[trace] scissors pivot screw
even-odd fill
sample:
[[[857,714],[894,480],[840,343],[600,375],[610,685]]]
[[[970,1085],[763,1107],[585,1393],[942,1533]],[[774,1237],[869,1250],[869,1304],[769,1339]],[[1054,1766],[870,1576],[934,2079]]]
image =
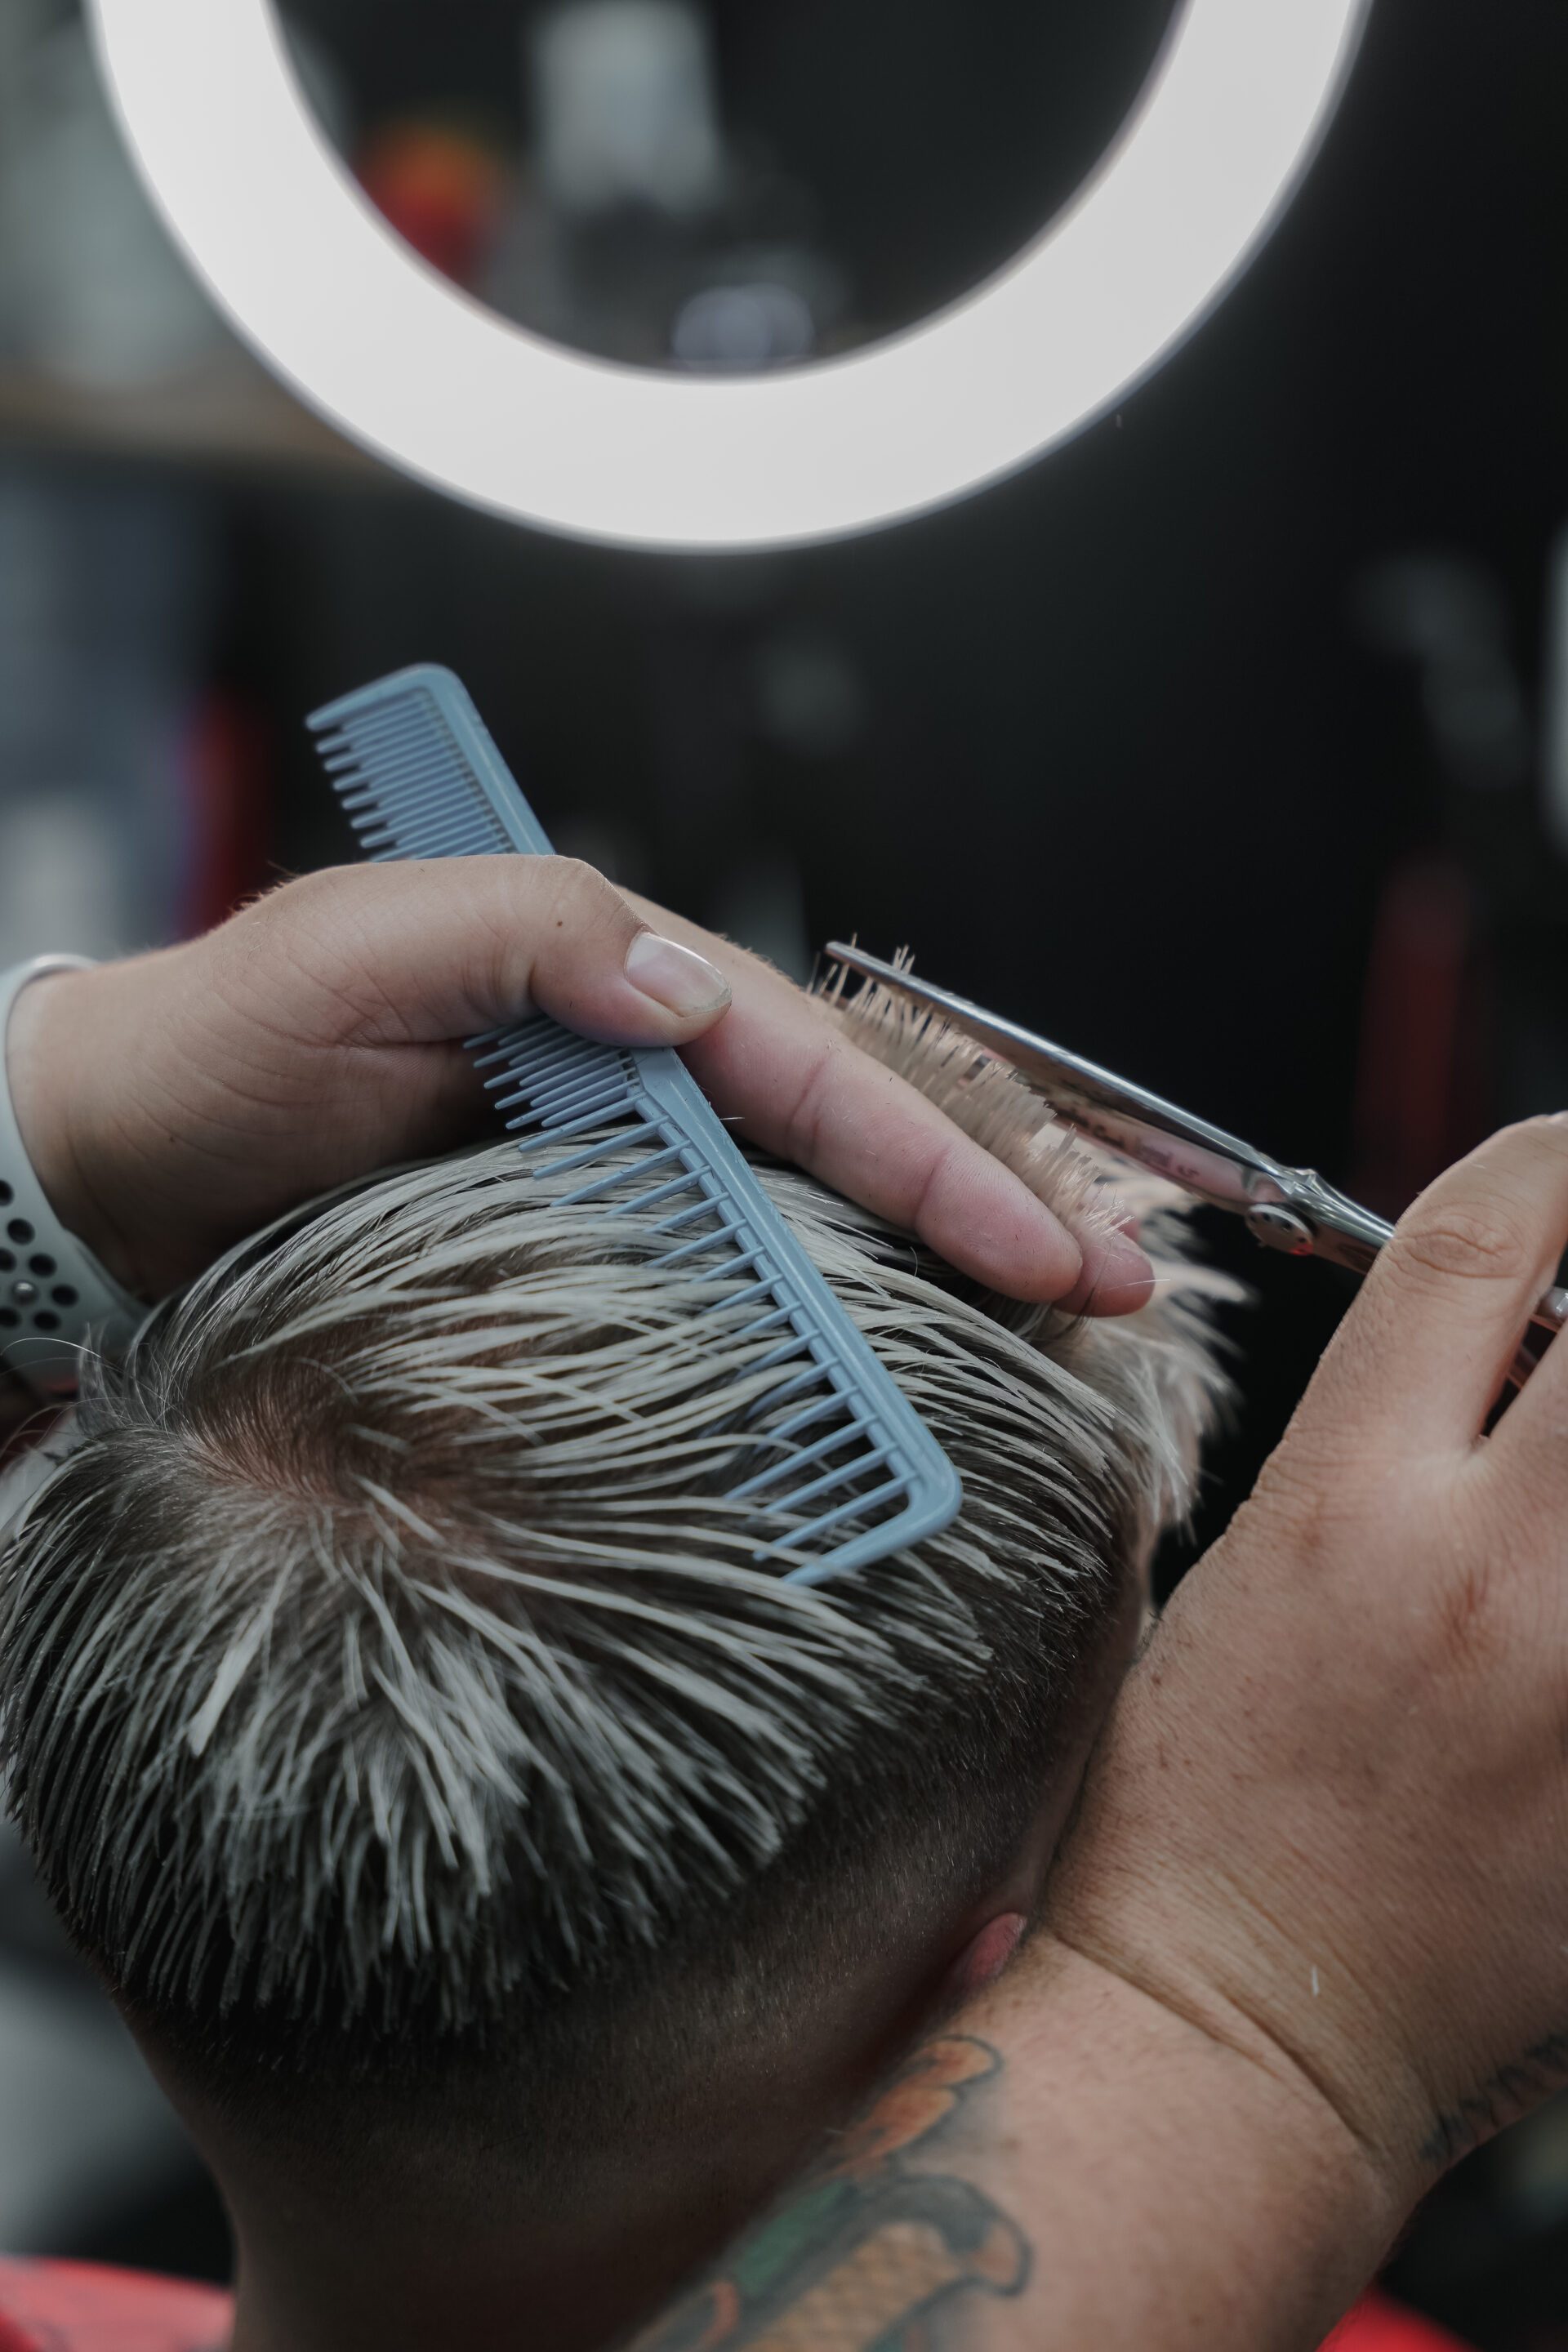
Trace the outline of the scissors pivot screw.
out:
[[[1329,1186],[1313,1170],[1287,1167],[1226,1132],[1056,1045],[847,943],[833,942],[826,952],[836,964],[934,1016],[1013,1073],[1028,1090],[1047,1102],[1068,1128],[1184,1190],[1194,1199],[1243,1218],[1257,1242],[1298,1258],[1315,1255],[1363,1277],[1394,1234],[1394,1226]],[[1548,1291],[1531,1313],[1531,1324],[1552,1337],[1568,1328],[1568,1286]],[[1529,1377],[1535,1359],[1521,1350],[1510,1377],[1520,1382]]]
[[[1254,1238],[1261,1244],[1291,1255],[1308,1255],[1313,1253],[1315,1238],[1312,1229],[1304,1220],[1281,1203],[1256,1203],[1247,1213],[1245,1221]]]

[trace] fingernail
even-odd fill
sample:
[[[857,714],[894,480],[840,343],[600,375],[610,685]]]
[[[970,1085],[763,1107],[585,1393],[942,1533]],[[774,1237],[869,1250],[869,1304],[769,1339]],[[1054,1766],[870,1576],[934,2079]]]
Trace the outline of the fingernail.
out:
[[[1110,1240],[1100,1278],[1112,1287],[1130,1287],[1147,1282],[1152,1277],[1152,1267],[1146,1255],[1134,1240],[1122,1234],[1119,1234]]]
[[[723,974],[701,955],[652,931],[643,931],[633,940],[626,956],[625,969],[627,980],[640,992],[682,1018],[714,1010],[727,1002],[731,991]]]
[[[1079,1236],[1083,1250],[1083,1272],[1068,1302],[1072,1310],[1116,1315],[1134,1311],[1148,1301],[1153,1279],[1152,1267],[1142,1250],[1116,1232],[1098,1239]]]

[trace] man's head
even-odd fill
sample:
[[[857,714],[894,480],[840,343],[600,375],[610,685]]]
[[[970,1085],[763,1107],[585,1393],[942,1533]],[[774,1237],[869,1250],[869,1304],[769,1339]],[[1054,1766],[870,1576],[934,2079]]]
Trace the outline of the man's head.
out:
[[[1217,1379],[1179,1268],[1154,1306],[1121,1325],[1079,1324],[991,1297],[792,1171],[763,1179],[827,1280],[952,1456],[966,1486],[961,1518],[913,1552],[814,1591],[755,1566],[755,1511],[730,1499],[750,1465],[732,1418],[737,1383],[773,1378],[691,1277],[652,1266],[656,1211],[607,1223],[500,1147],[385,1179],[233,1255],[163,1314],[84,1411],[79,1441],[10,1547],[0,1582],[0,1699],[13,1797],[59,1906],[232,2173],[310,2175],[394,2204],[414,2178],[510,2183],[560,2226],[604,2198],[632,2149],[743,2141],[786,2159],[820,2120],[829,2075],[850,2095],[1000,1906],[1025,1908],[1135,1622],[1152,1540],[1183,1507]],[[754,2116],[759,2081],[778,2086],[772,2130]]]

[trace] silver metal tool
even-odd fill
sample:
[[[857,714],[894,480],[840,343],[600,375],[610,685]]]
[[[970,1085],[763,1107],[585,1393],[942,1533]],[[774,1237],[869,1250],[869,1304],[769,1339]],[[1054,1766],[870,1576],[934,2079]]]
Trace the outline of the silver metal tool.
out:
[[[1394,1233],[1394,1226],[1331,1187],[1315,1171],[1287,1167],[1224,1130],[1046,1039],[854,946],[832,941],[825,951],[830,961],[942,1018],[1047,1102],[1064,1124],[1211,1205],[1240,1215],[1258,1242],[1291,1255],[1321,1257],[1363,1276]],[[1568,1323],[1568,1290],[1553,1286],[1539,1302],[1531,1321],[1552,1334]]]

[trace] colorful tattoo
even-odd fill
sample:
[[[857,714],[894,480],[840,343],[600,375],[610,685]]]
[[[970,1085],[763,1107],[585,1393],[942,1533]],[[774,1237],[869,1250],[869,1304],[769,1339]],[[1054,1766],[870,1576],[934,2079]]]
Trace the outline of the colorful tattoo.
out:
[[[1020,2294],[1029,2274],[1029,2249],[1021,2233],[984,2192],[961,2178],[909,2169],[906,2155],[933,2139],[975,2086],[998,2074],[1003,2061],[989,2046],[967,2037],[948,2037],[925,2045],[848,2135],[832,2168],[753,2233],[703,2287],[639,2339],[633,2352],[931,2352],[930,2324],[955,2300],[976,2292],[1007,2297]]]

